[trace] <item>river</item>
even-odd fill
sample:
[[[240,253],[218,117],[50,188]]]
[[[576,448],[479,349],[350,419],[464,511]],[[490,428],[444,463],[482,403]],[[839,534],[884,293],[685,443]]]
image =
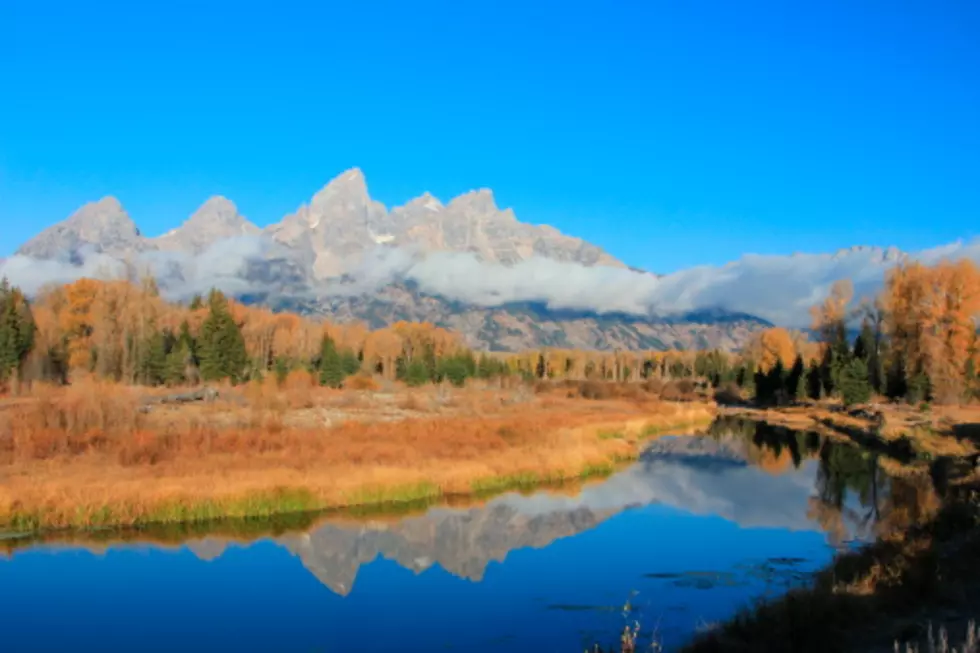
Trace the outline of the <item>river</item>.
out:
[[[752,431],[710,436],[662,438],[653,442],[637,462],[606,479],[580,487],[505,494],[470,506],[433,506],[412,514],[307,516],[270,523],[229,523],[8,542],[7,557],[0,561],[0,621],[3,651],[521,651],[575,653],[594,643],[613,644],[626,623],[638,621],[645,639],[655,630],[668,651],[758,598],[778,595],[828,563],[837,548],[873,539],[875,525],[891,507],[894,483],[864,451],[801,434],[762,434]]]

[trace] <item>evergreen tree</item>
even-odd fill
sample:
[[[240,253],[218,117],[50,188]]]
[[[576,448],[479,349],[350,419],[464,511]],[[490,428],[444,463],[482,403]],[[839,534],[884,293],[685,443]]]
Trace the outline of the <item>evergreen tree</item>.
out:
[[[809,390],[808,375],[804,372],[798,376],[795,393],[795,399],[799,402],[806,402],[809,398]]]
[[[871,323],[866,319],[862,324],[861,332],[855,342],[853,356],[864,360],[868,368],[869,382],[874,392],[882,392],[885,385],[885,378],[881,358],[881,348]]]
[[[137,365],[137,375],[140,382],[145,385],[158,385],[165,380],[167,358],[165,348],[165,342],[164,333],[155,330],[144,342],[139,351],[140,355]]]
[[[189,305],[189,309],[193,311],[199,310],[204,307],[203,299],[200,294],[195,294],[192,299]]]
[[[929,401],[931,397],[931,385],[929,377],[924,372],[920,372],[907,379],[906,400],[907,402],[914,405],[923,402]]]
[[[320,381],[321,385],[337,388],[341,387],[344,380],[347,376],[344,366],[344,361],[333,340],[329,336],[325,335],[322,339],[320,361]]]
[[[167,354],[163,373],[164,381],[167,385],[180,385],[186,381],[186,370],[187,366],[191,361],[191,355],[186,343],[179,340],[175,347]]]
[[[423,360],[416,358],[409,363],[406,369],[404,379],[407,385],[411,387],[418,387],[424,385],[430,381],[429,371]]]
[[[344,372],[345,377],[355,374],[360,370],[361,362],[356,352],[350,349],[346,349],[340,354],[341,362],[341,366]]]
[[[822,376],[819,364],[815,360],[811,360],[806,373],[806,387],[808,399],[820,399],[824,397],[823,390]]]
[[[801,355],[797,355],[793,365],[788,374],[785,382],[786,398],[792,398],[800,401],[805,400],[805,396],[801,396],[801,388],[804,395],[806,394],[806,370],[803,359]]]
[[[20,369],[34,345],[35,333],[35,325],[29,304],[19,289],[10,286],[5,277],[0,282],[0,381],[4,380]]]
[[[273,365],[273,369],[276,376],[277,382],[280,386],[284,383],[291,370],[290,360],[283,356],[277,356],[274,360]]]
[[[455,386],[460,387],[464,385],[469,372],[467,368],[466,361],[460,356],[454,355],[440,360],[438,366],[436,378],[441,381],[446,379]]]
[[[907,379],[904,362],[898,357],[895,357],[892,362],[887,371],[885,379],[885,396],[892,400],[901,400],[905,398],[907,393]]]
[[[869,382],[867,365],[862,358],[854,358],[841,368],[839,375],[839,391],[845,407],[868,402],[871,395],[871,387]]]
[[[196,340],[191,334],[189,325],[186,319],[181,322],[178,337],[177,335],[178,346],[183,345],[194,359],[193,360],[194,364],[198,363],[196,356]]]
[[[201,375],[204,380],[211,381],[228,379],[237,384],[245,376],[249,362],[243,336],[232,316],[226,299],[223,294],[213,289],[208,298],[209,313],[202,324],[197,344]]]

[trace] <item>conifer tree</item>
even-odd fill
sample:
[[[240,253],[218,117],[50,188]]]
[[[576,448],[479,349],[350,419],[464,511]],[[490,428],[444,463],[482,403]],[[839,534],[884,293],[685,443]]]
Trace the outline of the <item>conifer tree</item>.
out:
[[[12,287],[4,277],[0,282],[0,381],[4,380],[20,369],[34,345],[35,333],[35,325],[29,304],[17,287]]]
[[[336,347],[335,343],[329,335],[325,335],[322,340],[320,362],[320,381],[321,385],[337,388],[341,387],[347,375],[344,369],[344,364],[341,356]]]
[[[168,385],[180,385],[186,381],[186,368],[191,362],[191,355],[186,342],[179,341],[166,357],[163,375],[164,382]]]
[[[202,324],[198,342],[201,377],[209,381],[229,379],[234,383],[241,381],[247,371],[248,357],[243,336],[232,316],[226,299],[223,294],[213,289],[208,298],[208,315]]]
[[[344,377],[356,374],[360,369],[361,363],[356,353],[350,349],[346,349],[340,353],[341,362],[341,366],[344,372]]]
[[[166,364],[166,357],[164,337],[162,332],[154,331],[146,340],[140,348],[137,372],[137,377],[143,385],[157,385],[165,380]]]
[[[850,406],[868,402],[871,395],[871,387],[869,382],[867,365],[862,358],[854,358],[841,368],[839,375],[839,388],[841,397],[845,406]]]
[[[799,375],[795,391],[795,399],[799,402],[806,402],[809,398],[808,377],[805,372]]]
[[[405,383],[411,387],[418,387],[427,383],[430,381],[429,370],[423,361],[418,359],[414,359],[408,365],[405,371]]]

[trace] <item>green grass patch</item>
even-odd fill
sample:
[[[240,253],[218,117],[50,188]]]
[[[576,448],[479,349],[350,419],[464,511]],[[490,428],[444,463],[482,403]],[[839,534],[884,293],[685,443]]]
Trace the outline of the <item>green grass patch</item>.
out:
[[[626,434],[621,431],[599,431],[597,435],[599,440],[626,439]]]
[[[536,487],[542,483],[542,479],[538,474],[530,472],[524,472],[522,473],[489,477],[474,480],[470,486],[473,493],[480,496],[499,493],[509,490],[532,487]]]
[[[415,484],[361,489],[349,495],[346,503],[350,506],[405,504],[409,504],[437,498],[443,495],[440,488],[430,482],[420,482]]]

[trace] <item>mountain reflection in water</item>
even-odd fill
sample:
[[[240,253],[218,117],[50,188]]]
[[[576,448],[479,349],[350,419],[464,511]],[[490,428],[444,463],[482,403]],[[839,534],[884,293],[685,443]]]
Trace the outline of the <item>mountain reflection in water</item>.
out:
[[[123,630],[133,635],[190,628],[226,643],[231,615],[203,621],[174,609],[169,615],[158,595],[183,589],[182,602],[226,599],[241,607],[244,595],[259,591],[252,603],[277,602],[279,616],[294,626],[273,648],[277,650],[345,649],[389,650],[396,640],[401,651],[454,644],[467,650],[574,650],[594,638],[607,639],[623,627],[623,603],[633,595],[627,617],[658,623],[668,643],[684,641],[699,621],[720,620],[754,597],[806,581],[810,572],[829,561],[833,544],[871,538],[882,525],[911,518],[926,508],[930,489],[920,483],[886,476],[875,457],[851,446],[834,444],[813,435],[720,421],[704,437],[667,437],[653,441],[637,463],[601,482],[584,486],[573,495],[543,490],[530,495],[506,494],[473,507],[434,507],[419,515],[370,519],[328,517],[307,529],[260,537],[213,533],[164,543],[150,530],[125,537],[154,541],[149,549],[128,543],[41,543],[13,550],[11,559],[0,564],[0,582],[5,590],[0,619],[14,650],[59,650],[58,634],[29,628],[39,617],[72,610],[70,577],[88,576],[102,581],[91,605],[104,601],[110,613],[89,617],[110,631],[112,603],[152,604],[157,610],[130,618]],[[268,650],[270,635],[256,622],[241,626],[245,613],[235,614],[233,624],[257,631],[234,644],[234,650]],[[340,603],[312,594],[288,569],[297,559]],[[390,640],[374,632],[365,642],[353,633],[377,620],[402,627],[404,636]],[[291,612],[309,611],[313,602],[333,627],[296,624]],[[155,583],[129,586],[115,577],[123,573],[145,574],[152,565]],[[99,557],[67,555],[80,548],[103,554]],[[200,561],[224,570],[217,581]],[[101,635],[102,650],[117,650]],[[85,627],[71,641],[86,641]],[[136,548],[144,552],[141,561],[131,558]],[[223,574],[235,568],[233,581]]]

